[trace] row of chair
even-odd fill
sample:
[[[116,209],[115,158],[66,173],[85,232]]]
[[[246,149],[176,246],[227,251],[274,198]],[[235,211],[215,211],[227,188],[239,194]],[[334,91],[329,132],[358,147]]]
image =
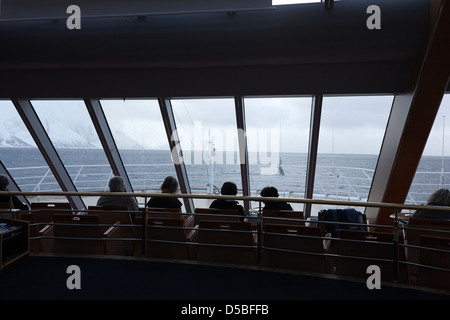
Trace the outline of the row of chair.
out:
[[[36,209],[22,215],[22,219],[30,221],[33,250],[43,252],[134,255],[144,254],[150,257],[255,265],[367,278],[367,267],[376,264],[382,269],[382,280],[416,284],[446,289],[450,288],[449,273],[435,267],[449,268],[448,253],[450,242],[450,221],[411,218],[407,228],[398,233],[369,231],[365,215],[351,212],[356,219],[342,219],[350,222],[334,221],[329,212],[320,212],[316,223],[304,219],[302,211],[263,211],[260,228],[249,218],[243,221],[236,211],[228,210],[198,208],[195,215],[182,214],[179,210],[149,208],[146,222],[140,214],[133,221],[125,208],[90,207],[86,215],[73,214],[68,206],[63,208],[58,205],[50,209]],[[419,267],[419,264],[433,265],[433,268]],[[442,251],[432,251],[426,247],[437,248]],[[85,239],[75,242],[71,237]],[[393,256],[397,259],[397,264],[393,264]]]

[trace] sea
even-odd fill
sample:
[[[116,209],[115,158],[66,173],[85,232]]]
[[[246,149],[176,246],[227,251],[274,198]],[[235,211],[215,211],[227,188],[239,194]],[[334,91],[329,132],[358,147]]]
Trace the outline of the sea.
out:
[[[318,154],[314,186],[314,198],[342,199],[366,202],[378,156],[376,155],[333,154]],[[275,186],[282,197],[304,197],[307,167],[307,154],[300,153],[260,154],[249,154],[248,164],[251,190],[252,195],[257,195],[264,186]],[[239,157],[236,153],[217,154],[213,157],[201,153],[185,152],[183,158],[192,192],[219,194],[222,182],[233,181],[242,189]],[[0,159],[22,191],[62,191],[39,150],[34,148],[1,147],[0,152]],[[163,179],[169,175],[176,176],[170,150],[120,150],[121,157],[135,192],[158,192]],[[112,172],[103,150],[94,149],[59,148],[58,153],[78,191],[107,191]],[[423,156],[417,171],[406,202],[413,204],[424,204],[431,193],[441,187],[450,187],[450,157]]]

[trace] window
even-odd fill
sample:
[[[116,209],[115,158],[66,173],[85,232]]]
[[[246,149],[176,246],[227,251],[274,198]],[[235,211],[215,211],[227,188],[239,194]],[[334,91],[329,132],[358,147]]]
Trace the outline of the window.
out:
[[[448,143],[450,140],[450,132],[448,129],[450,118],[450,94],[445,94],[442,101],[432,129],[416,172],[407,198],[405,202],[412,204],[426,204],[429,196],[436,190],[440,188],[450,188],[450,167]]]
[[[166,176],[171,175],[176,177],[175,170],[171,159],[171,155],[167,138],[159,106],[157,100],[101,100],[101,104],[103,109],[130,180],[135,192],[159,192],[162,183]]]
[[[111,175],[111,169],[103,150],[97,134],[87,111],[84,101],[78,100],[53,100],[49,101],[37,100],[31,102],[45,129],[74,184],[78,191],[103,191],[107,190],[108,182]]]
[[[2,116],[0,118],[0,160],[21,190],[25,192],[44,191],[61,191],[61,189],[27,129],[11,101],[0,101],[0,108]],[[30,198],[31,203],[35,200]]]
[[[192,192],[206,192],[212,194],[220,194],[220,189],[223,183],[229,181],[236,183],[238,190],[242,189],[239,158],[239,151],[237,139],[237,131],[234,98],[218,98],[216,99],[175,99],[171,101],[176,122],[178,134],[183,152],[183,160],[185,164]],[[209,205],[205,203],[200,205],[204,206]]]
[[[314,188],[314,198],[330,198],[367,201],[368,194],[384,135],[394,96],[326,96],[323,100],[319,139],[316,173]]]
[[[273,98],[245,98],[244,102],[247,127],[247,136],[249,155],[250,186],[254,195],[259,195],[261,189],[267,186],[275,186],[278,190],[280,197],[303,196],[305,191],[306,170],[310,125],[310,117],[312,101],[311,97],[275,97]]]

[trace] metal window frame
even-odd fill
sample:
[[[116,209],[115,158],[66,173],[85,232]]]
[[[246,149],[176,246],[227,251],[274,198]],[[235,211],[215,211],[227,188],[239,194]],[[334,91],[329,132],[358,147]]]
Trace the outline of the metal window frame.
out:
[[[247,136],[245,116],[245,111],[244,98],[241,96],[235,96],[235,108],[236,122],[238,134],[239,159],[240,163],[240,168],[242,184],[242,188],[243,196],[250,196],[251,191],[250,190],[249,164],[248,159],[248,153]],[[245,212],[249,212],[250,206],[249,201],[244,201],[244,208]]]
[[[127,192],[133,192],[133,188],[126,169],[123,162],[116,144],[114,138],[100,102],[99,100],[85,99],[84,101],[101,143],[114,175],[122,177]]]
[[[46,131],[41,122],[34,108],[29,100],[19,99],[12,99],[12,101],[24,123],[30,133],[53,174],[63,191],[68,192],[78,192],[67,170]],[[71,204],[73,209],[78,210],[84,210],[86,207],[81,197],[72,195],[73,196],[67,196],[68,200]]]
[[[160,97],[159,96],[158,100],[165,129],[175,169],[179,183],[181,192],[184,194],[191,194],[191,190],[185,164],[183,160],[181,144],[178,138],[177,129],[176,123],[170,98]],[[192,213],[196,210],[192,198],[183,198],[184,204],[185,204],[186,212],[190,212]]]

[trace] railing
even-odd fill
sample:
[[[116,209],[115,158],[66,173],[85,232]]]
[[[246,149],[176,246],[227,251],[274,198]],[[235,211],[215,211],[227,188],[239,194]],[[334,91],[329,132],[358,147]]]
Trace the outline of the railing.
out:
[[[317,166],[314,193],[314,198],[357,200],[366,201],[370,189],[374,170],[359,167]],[[305,166],[282,165],[287,174],[283,176],[267,176],[267,179],[260,175],[250,172],[252,194],[258,194],[261,189],[275,180],[280,193],[285,196],[304,197],[306,170]],[[76,186],[78,191],[108,191],[108,180],[113,176],[110,165],[68,165],[66,167]],[[49,168],[44,166],[36,166],[34,167],[24,167],[10,168],[9,171],[22,190],[36,192],[42,191],[59,192],[60,188]],[[174,174],[172,164],[131,164],[126,166],[135,191],[158,191],[161,183],[166,176]],[[417,172],[407,197],[406,203],[415,204],[424,204],[433,191],[442,187],[450,187],[445,181],[450,181],[450,172],[428,172]],[[240,180],[240,172],[230,172],[231,165],[215,165],[217,181]],[[193,192],[206,192],[209,178],[198,179],[199,174],[192,174],[190,185]]]
[[[375,264],[389,262],[393,267],[393,279],[395,283],[398,279],[400,266],[415,267],[428,267],[417,263],[402,259],[400,253],[404,250],[422,248],[401,241],[408,229],[405,221],[401,219],[400,213],[405,209],[410,210],[424,209],[424,206],[350,201],[301,199],[285,198],[238,197],[202,195],[196,194],[191,195],[179,194],[171,195],[156,193],[121,193],[69,192],[1,192],[2,195],[44,196],[70,196],[97,197],[101,195],[130,196],[146,199],[150,197],[159,197],[164,196],[182,198],[205,199],[213,200],[217,198],[256,202],[262,207],[262,201],[268,200],[273,201],[285,201],[302,204],[307,203],[332,207],[347,206],[389,208],[393,210],[392,225],[377,225],[369,223],[362,225],[370,231],[383,231],[391,235],[391,239],[384,244],[391,246],[392,256],[380,259],[371,257],[370,261]],[[254,234],[256,239],[255,246],[222,244],[220,246],[235,248],[254,248],[258,256],[254,266],[261,266],[261,256],[264,249],[315,256],[323,256],[327,259],[338,259],[342,258],[355,259],[369,259],[369,257],[354,256],[342,254],[338,252],[326,251],[321,253],[304,250],[287,249],[268,247],[264,245],[264,235],[277,235],[294,238],[315,238],[325,242],[362,242],[358,240],[338,237],[301,235],[290,235],[274,233],[268,233],[264,231],[261,210],[247,217],[247,219],[254,227],[248,231],[233,231],[233,232]],[[139,212],[144,218],[141,223],[123,224],[102,224],[102,226],[123,228],[134,227],[142,232],[141,237],[110,238],[105,240],[114,242],[127,241],[142,243],[141,253],[145,255],[148,251],[148,243],[166,243],[185,244],[189,246],[209,246],[198,241],[184,242],[167,240],[149,239],[148,214],[144,208]],[[199,231],[199,226],[192,223],[181,227],[173,226],[163,226],[155,228],[177,229]],[[307,226],[325,225],[337,222],[300,219]],[[450,212],[450,208],[442,207],[427,206],[426,209]],[[206,215],[193,212],[181,213],[186,217],[201,217]],[[31,240],[46,239],[55,239],[55,236],[41,236],[32,238]],[[69,210],[71,214],[82,214],[89,213],[85,210]],[[434,249],[427,250],[439,251],[443,254],[450,254],[450,250]],[[450,272],[447,268],[428,266],[441,271]],[[279,217],[277,219],[289,224],[290,220]],[[168,216],[181,214],[177,213],[164,212]],[[339,222],[339,224],[354,225],[362,224]],[[37,225],[49,225],[53,224],[46,222]],[[382,242],[371,241],[375,244],[382,244]],[[369,237],[364,242],[371,242]],[[82,240],[94,240],[90,238]],[[98,241],[106,239],[96,239]],[[446,290],[450,290],[450,286]]]

